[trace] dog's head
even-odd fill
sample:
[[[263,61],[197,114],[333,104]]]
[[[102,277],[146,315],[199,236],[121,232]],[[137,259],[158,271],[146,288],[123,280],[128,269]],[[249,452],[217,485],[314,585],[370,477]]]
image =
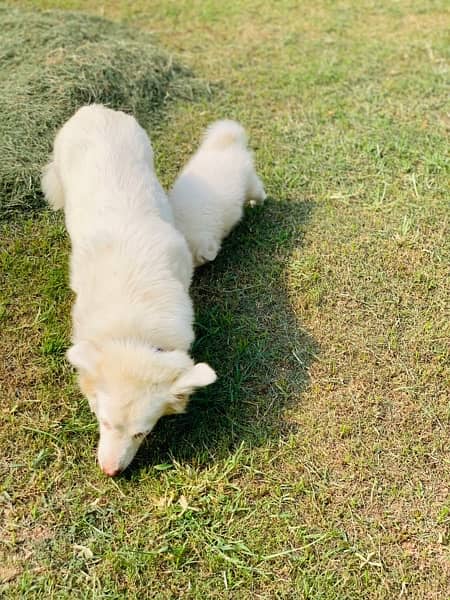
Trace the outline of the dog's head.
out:
[[[103,471],[108,475],[113,476],[121,472],[130,464],[144,438],[151,432],[159,418],[165,415],[184,412],[191,393],[197,388],[213,383],[216,379],[216,373],[204,362],[195,365],[187,353],[179,351],[164,351],[133,341],[112,341],[98,346],[88,341],[82,341],[72,346],[67,353],[69,361],[78,370],[80,386],[99,422],[100,436],[98,448],[98,460]]]

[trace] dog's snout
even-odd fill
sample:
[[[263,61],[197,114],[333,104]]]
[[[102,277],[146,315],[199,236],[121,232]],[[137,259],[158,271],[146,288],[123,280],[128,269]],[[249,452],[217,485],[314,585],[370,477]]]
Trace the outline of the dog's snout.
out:
[[[110,477],[114,477],[120,474],[121,470],[120,468],[104,466],[102,466],[102,469],[104,473]]]

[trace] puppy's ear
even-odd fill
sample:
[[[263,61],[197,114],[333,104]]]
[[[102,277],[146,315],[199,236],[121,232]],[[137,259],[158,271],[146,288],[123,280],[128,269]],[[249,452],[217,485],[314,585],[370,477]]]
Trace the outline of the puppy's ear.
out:
[[[215,372],[207,363],[198,363],[180,377],[173,385],[171,391],[176,395],[190,394],[195,388],[202,387],[213,383],[218,378]]]
[[[95,373],[99,357],[99,351],[95,345],[88,341],[81,341],[71,347],[67,352],[67,357],[70,363],[78,370],[85,371],[90,374],[94,374]]]

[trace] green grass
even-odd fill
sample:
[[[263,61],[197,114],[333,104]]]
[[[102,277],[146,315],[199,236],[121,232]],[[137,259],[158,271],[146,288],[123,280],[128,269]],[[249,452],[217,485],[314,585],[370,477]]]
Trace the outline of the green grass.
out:
[[[447,70],[449,17],[444,1],[281,2],[127,2],[119,0],[104,4],[105,15],[152,32],[214,89],[212,97],[171,105],[166,117],[150,128],[161,180],[167,187],[196,145],[203,127],[218,116],[238,118],[247,128],[270,199],[264,207],[251,211],[225,244],[216,262],[198,271],[193,286],[197,317],[196,359],[207,359],[221,375],[216,384],[194,398],[188,414],[162,420],[127,473],[114,481],[103,477],[95,463],[96,425],[63,357],[69,339],[71,298],[67,286],[68,243],[61,217],[47,212],[2,224],[0,323],[1,331],[0,575],[5,598],[103,598],[376,599],[445,599],[450,597],[449,391],[449,246]],[[89,10],[90,1],[38,1],[20,5]]]

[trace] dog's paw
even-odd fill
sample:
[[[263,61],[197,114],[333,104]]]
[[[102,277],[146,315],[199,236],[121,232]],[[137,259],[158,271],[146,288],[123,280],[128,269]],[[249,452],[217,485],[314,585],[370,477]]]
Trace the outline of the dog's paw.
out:
[[[263,185],[261,181],[255,173],[250,182],[247,192],[246,204],[254,209],[255,206],[263,204],[267,196]]]
[[[255,208],[256,206],[261,205],[263,204],[267,197],[267,196],[264,192],[260,197],[254,198],[253,197],[248,199],[248,206],[252,207],[250,208]]]
[[[220,246],[216,241],[209,240],[201,244],[200,243],[196,251],[194,257],[195,267],[200,266],[206,263],[214,260],[219,252]]]

